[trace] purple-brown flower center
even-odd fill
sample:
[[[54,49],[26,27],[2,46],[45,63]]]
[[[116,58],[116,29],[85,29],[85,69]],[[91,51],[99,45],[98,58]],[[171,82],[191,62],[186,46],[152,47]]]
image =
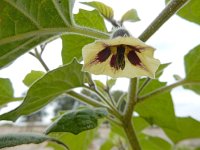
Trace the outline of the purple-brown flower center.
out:
[[[142,66],[142,63],[140,59],[137,54],[138,53],[140,53],[140,48],[129,45],[123,45],[123,44],[121,45],[109,46],[99,52],[96,56],[95,60],[92,62],[99,62],[101,63],[106,61],[110,56],[112,54],[110,61],[110,66],[116,69],[117,70],[121,69],[122,71],[125,67],[125,56],[127,56],[127,58],[132,65],[137,66]],[[114,49],[115,51],[112,50]]]
[[[117,50],[116,54],[111,57],[110,66],[115,68],[116,70],[120,69],[123,70],[125,66],[125,60],[124,56],[125,50],[125,46],[123,45],[119,45],[118,47],[117,45]]]

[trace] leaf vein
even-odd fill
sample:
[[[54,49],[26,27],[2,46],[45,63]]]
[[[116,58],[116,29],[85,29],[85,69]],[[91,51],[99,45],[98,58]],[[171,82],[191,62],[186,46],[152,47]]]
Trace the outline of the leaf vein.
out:
[[[67,27],[69,26],[69,23],[66,19],[59,7],[58,3],[56,2],[54,1],[56,0],[52,0],[53,4],[54,4],[55,8],[57,11],[59,15],[62,19]]]
[[[39,29],[41,29],[42,28],[35,19],[31,16],[25,11],[12,2],[8,0],[3,0],[6,2],[16,9],[25,16]]]

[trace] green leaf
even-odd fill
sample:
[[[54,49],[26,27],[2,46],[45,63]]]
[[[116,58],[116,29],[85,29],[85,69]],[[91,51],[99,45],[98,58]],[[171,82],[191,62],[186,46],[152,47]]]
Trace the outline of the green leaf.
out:
[[[93,28],[104,32],[108,32],[107,31],[105,24],[105,23],[102,17],[97,10],[88,11],[88,10],[79,9],[79,13],[77,14],[75,14],[75,22],[79,25],[88,27]]]
[[[27,94],[23,102],[20,106],[13,110],[0,116],[0,120],[9,120],[14,121],[19,117],[22,115],[26,115],[36,111],[40,109],[56,98],[58,96],[66,92],[71,89],[78,87],[83,86],[84,77],[84,73],[82,72],[81,71],[82,65],[80,64],[75,60],[72,63],[56,69],[49,72],[31,86],[27,93]]]
[[[69,149],[72,150],[88,150],[89,146],[94,138],[97,132],[98,127],[94,129],[85,131],[80,133],[81,134],[76,135],[69,133],[52,133],[49,135],[59,140],[60,141],[61,141],[67,145],[68,145]],[[56,150],[64,150],[57,147],[59,146],[52,143],[49,143],[48,147],[52,147]]]
[[[116,124],[112,122],[110,122],[110,129],[111,127],[110,132],[110,137],[114,136],[113,135],[113,134],[117,134],[119,136],[123,138],[126,138],[126,135],[122,127],[117,125],[118,124]]]
[[[67,64],[68,63],[75,57],[80,61],[82,60],[82,49],[85,45],[93,42],[95,40],[93,39],[88,37],[77,35],[72,35],[68,34],[70,35],[63,35],[62,38],[62,46],[63,44],[62,51],[62,58],[63,64]],[[82,26],[84,26],[96,29],[102,31],[107,32],[105,24],[103,19],[98,12],[98,11],[95,10],[91,11],[80,9],[78,14],[75,15],[75,19],[76,23]]]
[[[106,84],[109,89],[111,89],[115,84],[117,80],[115,79],[110,79],[106,81]]]
[[[138,112],[141,117],[145,119],[151,124],[155,124],[161,127],[176,129],[176,116],[175,116],[173,104],[171,96],[169,92],[165,92],[158,95],[153,96],[148,98],[143,101],[139,102],[136,106],[135,111]],[[156,89],[167,85],[166,84],[165,82],[160,82],[157,80],[152,80],[144,89],[141,93],[143,95],[148,93]]]
[[[11,81],[8,79],[4,78],[0,78],[0,105],[3,105],[9,102],[14,100],[13,95],[14,93]]]
[[[143,150],[172,150],[172,145],[163,139],[158,137],[149,136],[144,134],[142,134],[141,136],[140,134],[139,141],[141,145],[142,149]]]
[[[111,150],[114,145],[112,140],[110,139],[108,139],[101,145],[100,150]]]
[[[190,117],[186,117],[182,118],[181,117],[177,118],[177,126],[178,130],[174,131],[176,130],[164,129],[164,131],[167,135],[175,144],[183,140],[188,139],[196,138],[200,138],[200,122]]]
[[[81,3],[92,7],[98,10],[100,14],[106,18],[106,19],[111,20],[113,19],[114,13],[112,8],[108,6],[101,2],[94,1],[92,2],[81,2]]]
[[[32,70],[29,74],[27,74],[23,81],[23,82],[26,86],[30,86],[37,80],[42,77],[45,73],[41,71],[36,71]]]
[[[122,17],[120,22],[123,23],[125,21],[135,22],[140,21],[140,18],[139,18],[136,10],[134,9],[130,9],[132,10],[128,10]]]
[[[158,78],[163,74],[165,68],[169,66],[171,63],[164,63],[166,64],[161,64],[158,68],[158,70],[156,72],[155,77]]]
[[[62,46],[63,44],[62,51],[62,58],[63,64],[65,64],[69,63],[72,59],[77,58],[80,62],[82,59],[82,49],[84,45],[85,47],[85,45],[93,42],[94,40],[94,39],[87,37],[76,35],[63,35],[62,38]]]
[[[95,128],[98,124],[97,123],[99,118],[105,117],[108,113],[105,108],[98,108],[94,109],[88,108],[84,108],[86,109],[83,109],[67,112],[62,115],[49,127],[48,128],[45,133],[48,134],[52,132],[69,132],[74,134],[78,134],[81,132]]]
[[[47,141],[51,141],[61,145],[65,147],[65,149],[69,149],[68,148],[65,144],[60,141],[53,138],[49,137],[45,135],[32,133],[14,133],[16,134],[11,134],[1,135],[0,138],[0,149],[3,148],[16,146],[24,144],[30,144],[32,143],[37,144]]]
[[[74,4],[74,0],[62,0],[58,1],[56,0],[48,1],[34,0],[34,2],[30,1],[20,0],[0,0],[0,19],[1,17],[0,26],[0,68],[4,67],[10,63],[18,57],[39,44],[55,36],[61,35],[59,34],[70,30],[69,27],[73,25],[72,10]]]
[[[139,133],[146,128],[150,126],[148,122],[144,119],[140,117],[135,117],[135,115],[132,119],[132,122],[137,133]]]
[[[195,93],[200,94],[200,71],[199,67],[200,61],[200,45],[199,45],[193,49],[184,57],[185,65],[186,78],[186,82],[190,83],[189,85],[185,85],[184,88],[189,89],[194,91]]]
[[[173,76],[176,81],[184,80],[183,79],[183,78],[176,74],[173,75]]]
[[[108,93],[106,91],[106,87],[103,82],[102,82],[99,80],[93,80],[95,84],[96,89],[103,95],[105,95],[103,96],[109,99]]]
[[[195,23],[200,24],[200,5],[199,0],[191,0],[181,9],[180,10],[177,14],[181,17],[187,20]],[[166,0],[167,3],[170,0]]]

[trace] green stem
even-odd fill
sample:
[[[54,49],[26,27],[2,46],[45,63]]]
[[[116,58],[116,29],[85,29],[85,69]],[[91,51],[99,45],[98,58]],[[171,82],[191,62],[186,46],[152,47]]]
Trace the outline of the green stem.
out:
[[[101,103],[91,98],[78,93],[73,91],[70,91],[66,93],[67,95],[75,99],[90,105],[96,107],[103,107],[107,109],[110,113],[120,120],[121,120],[121,115],[120,117],[119,113],[112,109],[108,107],[108,106]]]
[[[128,139],[131,146],[133,150],[141,150],[141,148],[138,140],[134,129],[131,121],[127,122],[128,121],[124,122],[123,123],[123,127]]]
[[[10,101],[19,101],[24,99],[24,97],[14,97],[13,100]]]
[[[179,10],[182,6],[186,4],[189,0],[172,0],[164,9],[158,16],[148,27],[139,37],[139,39],[140,39],[145,42],[146,41],[163,25],[169,18]]]
[[[108,95],[111,102],[114,107],[116,107],[116,105],[115,101],[112,96],[110,92],[110,90],[106,90],[107,95]]]
[[[163,25],[166,21],[182,7],[185,3],[189,1],[190,0],[172,0],[158,16],[147,28],[139,37],[139,39],[145,42],[146,41]],[[137,98],[135,98],[136,94],[137,94],[135,88],[137,84],[135,83],[137,83],[134,78],[130,80],[129,89],[129,98],[127,104],[127,109],[125,110],[125,114],[126,118],[130,119],[130,116],[132,116],[133,111]],[[141,149],[134,131],[133,127],[129,127],[131,126],[131,120],[124,120],[130,123],[127,123],[128,127],[125,128],[125,125],[124,128],[124,129],[126,133],[133,150],[139,150]],[[130,134],[130,133],[132,129],[134,133]],[[127,128],[131,128],[129,132]],[[131,105],[133,106],[128,106]]]
[[[137,96],[138,82],[138,78],[134,78],[130,79],[130,81],[128,95],[128,101],[125,108],[124,117],[125,120],[130,121],[132,119],[132,115],[134,108],[134,107],[137,102]]]
[[[124,116],[122,123],[123,121],[123,127],[128,139],[131,146],[133,150],[141,150],[141,148],[135,132],[132,124],[132,116],[135,104],[137,103],[137,96],[138,82],[138,78],[132,78],[134,79],[130,79],[129,89],[128,94],[128,101],[126,105],[124,114],[123,118]]]
[[[139,97],[138,98],[138,102],[144,101],[145,100],[149,98],[150,97],[155,96],[159,94],[161,94],[165,92],[169,91],[174,88],[181,85],[188,84],[190,83],[185,80],[180,80],[182,81],[179,81],[168,86],[165,86],[155,90],[143,96]]]
[[[103,107],[107,108],[107,106],[97,101],[96,101],[89,97],[87,97],[74,91],[68,91],[66,94],[71,97],[76,99],[77,100],[78,100],[85,103],[95,107]]]
[[[97,88],[92,89],[86,86],[84,86],[85,88],[95,93],[102,101],[103,102],[107,104],[110,108],[111,110],[112,108],[112,110],[115,114],[118,119],[121,119],[122,118],[122,114],[121,116],[120,112],[117,112],[119,111],[115,108],[117,107],[115,107],[105,98],[103,94],[96,89]]]
[[[0,40],[0,45],[6,44],[21,40],[31,38],[45,36],[49,35],[49,37],[56,36],[60,36],[62,34],[76,34],[90,37],[96,39],[107,39],[111,36],[110,35],[104,32],[99,31],[91,28],[76,26],[72,26],[74,27],[60,28],[44,28],[37,30],[24,33],[19,34],[12,36],[4,38]]]
[[[147,79],[146,77],[146,79],[141,86],[138,91],[138,95],[141,93],[144,88],[148,85],[151,80],[152,79],[148,77]]]
[[[97,39],[107,39],[111,36],[110,35],[104,32],[101,32],[101,31],[86,27],[80,26],[73,26],[75,27],[70,27],[69,31],[68,32],[72,34],[77,34],[81,35],[86,36]]]
[[[48,67],[42,58],[42,57],[39,53],[36,47],[35,50],[35,56],[44,68],[46,71],[47,73],[49,70],[49,68]]]

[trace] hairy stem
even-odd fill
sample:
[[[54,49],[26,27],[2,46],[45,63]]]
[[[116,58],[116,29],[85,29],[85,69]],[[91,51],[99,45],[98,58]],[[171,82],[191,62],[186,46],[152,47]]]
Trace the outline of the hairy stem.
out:
[[[85,87],[85,88],[95,93],[101,100],[103,102],[108,105],[111,110],[112,108],[112,110],[115,114],[118,119],[121,119],[122,118],[120,112],[118,112],[117,108],[114,106],[112,104],[103,94],[96,89],[97,88],[92,89],[86,86]]]
[[[38,48],[35,48],[35,56],[44,68],[46,71],[47,73],[49,70],[49,68],[48,67],[42,58],[41,53],[40,55],[37,49]]]
[[[67,95],[73,98],[75,98],[75,99],[87,104],[88,104],[95,107],[103,107],[107,108],[107,106],[95,100],[93,100],[93,99],[78,93],[74,91],[70,91],[66,93]]]
[[[8,37],[6,37],[0,40],[0,45],[1,45],[14,42],[17,41],[26,39],[36,37],[45,36],[49,35],[49,37],[57,36],[58,37],[63,34],[76,34],[90,37],[96,39],[106,39],[110,37],[110,35],[104,32],[99,31],[91,28],[78,26],[72,26],[74,27],[60,28],[45,28],[34,31],[32,31],[15,35]]]
[[[158,16],[147,28],[139,37],[139,39],[145,42],[146,41],[163,25],[166,21],[182,7],[185,3],[189,1],[190,0],[172,0]],[[134,99],[135,95],[136,95],[136,91],[134,87],[138,87],[136,85],[137,81],[136,83],[135,79],[134,78],[130,80],[129,89],[129,98],[127,103],[133,106],[127,106],[126,113],[125,111],[125,116],[130,119],[130,116],[132,116],[133,111],[135,103],[137,99]],[[124,128],[126,133],[133,150],[140,150],[141,148],[139,144],[133,128],[134,127],[131,127],[134,133],[130,134],[131,131],[128,131],[126,128]],[[128,125],[131,126],[130,120],[126,120],[129,122]],[[134,83],[135,85],[133,85]],[[129,130],[131,130],[130,128]],[[131,101],[133,102],[130,102]],[[127,130],[127,133],[126,131]]]
[[[134,108],[134,107],[137,102],[137,96],[138,82],[138,78],[132,78],[134,79],[130,79],[129,89],[128,94],[128,101],[126,105],[124,115],[124,119],[128,121],[131,121],[132,115]]]
[[[123,123],[123,127],[128,139],[131,146],[133,150],[141,150],[141,148],[138,140],[134,129],[131,121],[127,122],[128,121],[124,122]]]
[[[106,39],[110,37],[110,35],[104,32],[99,31],[91,28],[79,26],[74,26],[76,27],[72,27],[69,29],[69,33],[75,34],[79,34],[80,36],[80,34],[84,36],[86,36],[97,39]]]
[[[137,103],[137,96],[138,82],[138,78],[132,78],[134,79],[130,79],[129,89],[128,94],[128,101],[125,107],[125,109],[123,117],[124,117],[122,123],[123,121],[123,127],[128,139],[131,146],[133,150],[140,150],[141,148],[137,139],[137,137],[132,124],[132,116],[135,104]]]
[[[200,83],[196,82],[189,81],[185,80],[181,80],[177,82],[170,85],[159,88],[143,96],[139,97],[138,98],[138,102],[144,101],[145,100],[149,98],[150,97],[158,95],[171,90],[176,87],[183,85],[196,84],[200,84]]]
[[[139,95],[142,91],[149,83],[151,80],[149,77],[147,78],[146,79],[143,83],[139,89],[137,94]]]
[[[171,0],[168,4],[164,9],[158,16],[146,29],[139,37],[139,39],[140,39],[145,42],[146,41],[163,25],[171,16],[177,12],[180,8],[186,4],[189,0]]]
[[[107,109],[110,113],[120,120],[121,120],[121,115],[119,115],[119,113],[109,107],[108,106],[101,103],[91,98],[78,93],[74,91],[70,91],[66,93],[67,95],[73,98],[82,102],[90,105],[96,107],[103,107]]]

